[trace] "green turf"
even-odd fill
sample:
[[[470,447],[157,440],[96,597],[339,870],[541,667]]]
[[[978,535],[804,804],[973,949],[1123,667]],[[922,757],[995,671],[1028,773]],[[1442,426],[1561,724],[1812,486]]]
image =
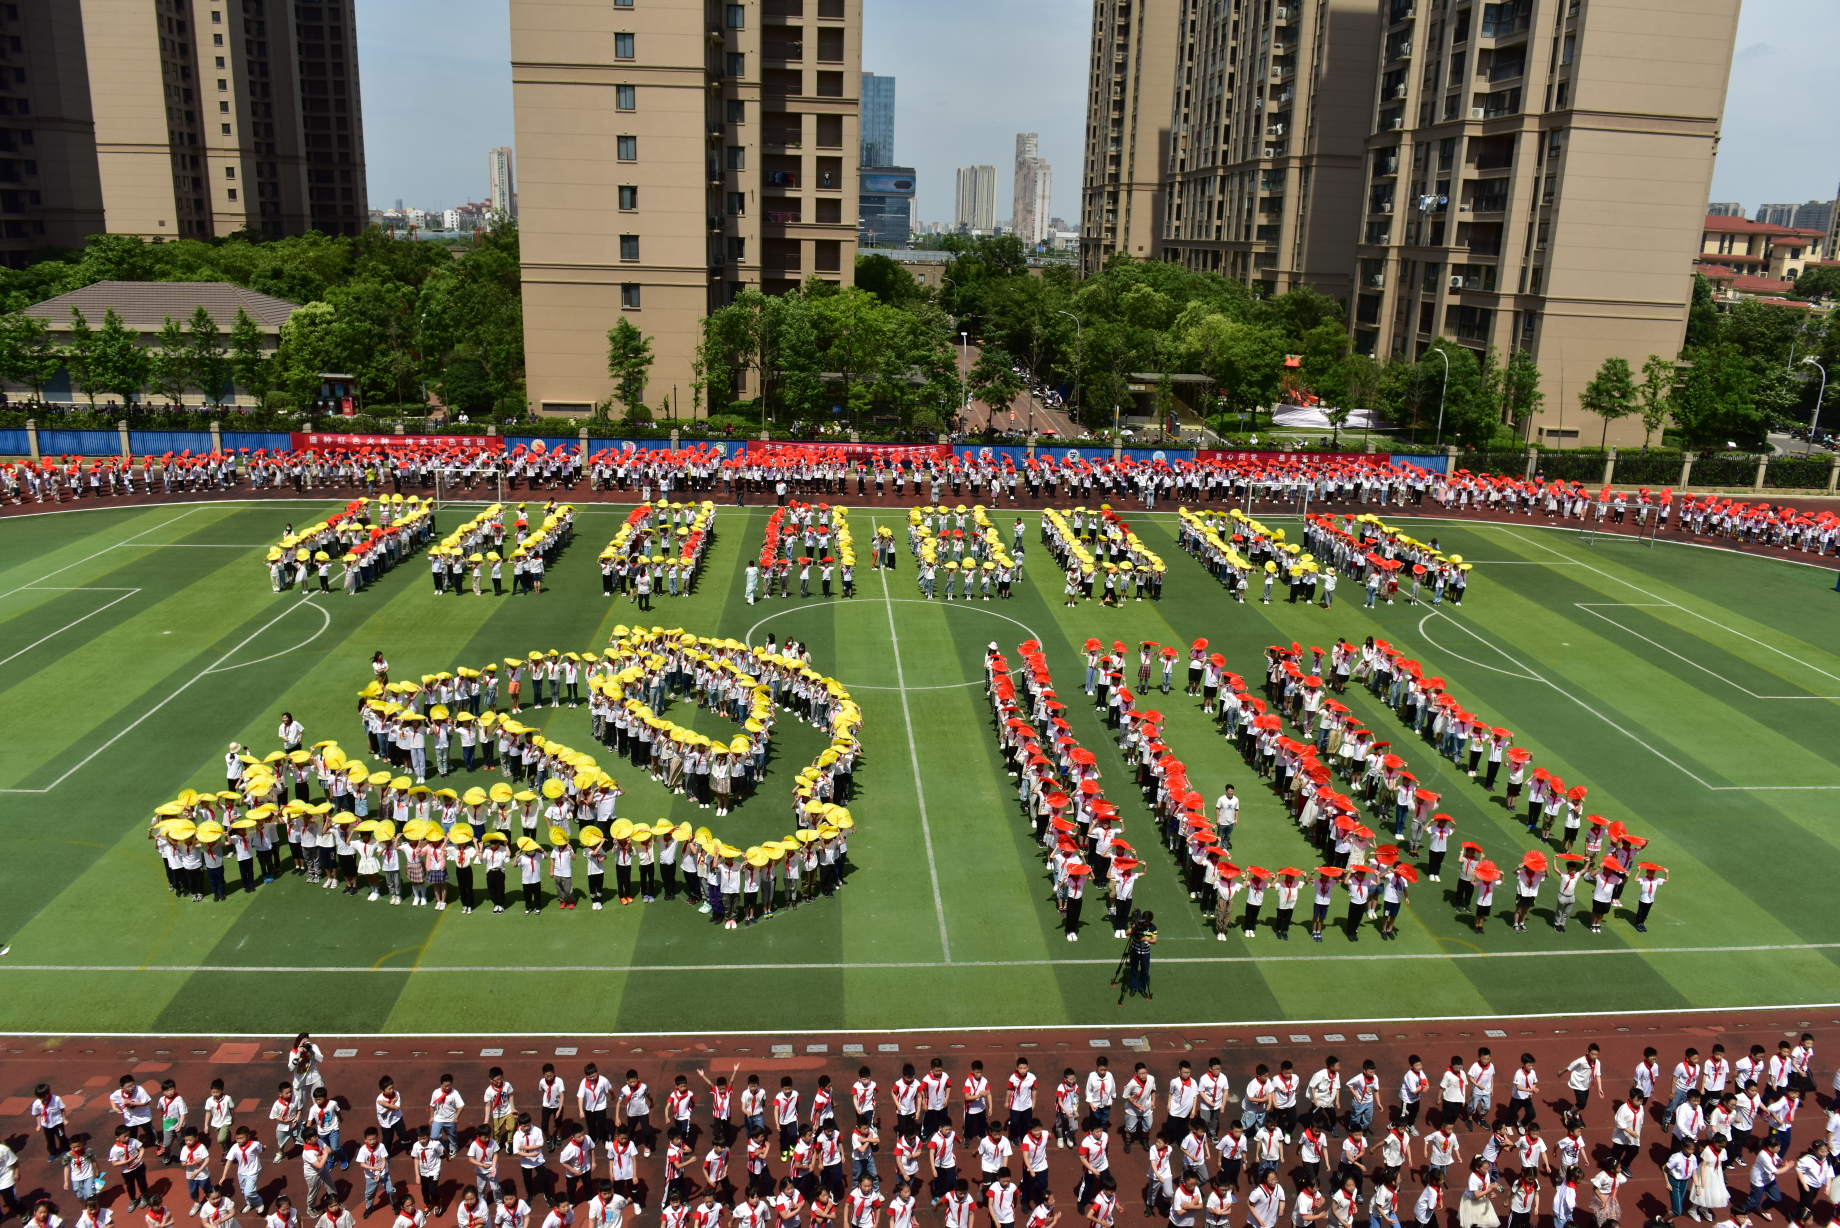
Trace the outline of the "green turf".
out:
[[[1135,527],[1172,564],[1164,601],[1065,610],[1030,523],[1030,579],[1009,603],[919,603],[909,560],[891,578],[865,571],[856,601],[744,603],[739,570],[759,545],[765,513],[725,509],[695,595],[660,602],[651,621],[734,637],[790,634],[812,645],[815,665],[849,684],[866,711],[852,878],[840,896],[750,930],[723,932],[682,904],[498,917],[367,904],[289,880],[221,904],[175,902],[143,833],[147,810],[183,788],[214,785],[229,740],[271,748],[280,711],[291,709],[317,738],[363,747],[353,697],[377,648],[410,675],[542,648],[597,649],[633,607],[602,597],[593,556],[621,513],[591,508],[540,597],[435,598],[419,558],[356,599],[271,593],[260,554],[285,521],[309,522],[333,502],[108,509],[6,521],[0,544],[0,659],[9,656],[0,722],[0,808],[10,846],[0,874],[0,932],[13,949],[0,966],[0,1029],[64,1031],[497,1031],[783,1029],[1424,1016],[1840,1001],[1840,925],[1824,894],[1836,871],[1840,670],[1831,571],[1685,546],[1599,543],[1532,526],[1421,525],[1478,565],[1462,609],[1341,603],[1334,609],[1233,604],[1174,544],[1172,515],[1137,516]],[[1465,930],[1438,884],[1420,884],[1393,943],[1213,938],[1149,839],[1132,789],[1112,789],[1152,867],[1138,894],[1163,924],[1154,1002],[1118,1008],[1108,986],[1118,945],[1098,926],[1065,943],[997,754],[978,682],[983,645],[1042,638],[1063,694],[1078,692],[1078,644],[1089,636],[1180,643],[1205,634],[1237,670],[1256,676],[1266,643],[1384,635],[1445,677],[1464,705],[1514,729],[1539,764],[1591,789],[1591,807],[1654,838],[1648,853],[1674,870],[1645,936],[1619,918],[1602,934]],[[1169,714],[1169,741],[1210,799],[1230,779],[1247,798],[1235,851],[1241,862],[1308,864],[1303,841],[1194,704],[1179,694],[1150,701]],[[1530,840],[1499,803],[1408,734],[1364,692],[1350,690],[1353,708],[1392,737],[1468,838],[1512,862]],[[789,830],[789,766],[719,829],[751,842]],[[624,770],[623,815],[713,820]],[[1074,703],[1071,720],[1113,780],[1122,766],[1089,708]],[[585,708],[531,721],[590,751]],[[776,763],[801,763],[819,746],[815,730],[785,728]],[[851,520],[858,537],[903,515],[869,508]]]

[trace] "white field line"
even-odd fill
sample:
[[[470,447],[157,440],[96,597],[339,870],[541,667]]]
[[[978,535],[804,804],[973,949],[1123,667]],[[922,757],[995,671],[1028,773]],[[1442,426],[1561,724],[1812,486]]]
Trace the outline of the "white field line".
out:
[[[596,973],[772,972],[802,970],[889,970],[1003,967],[1116,966],[1116,957],[1094,958],[856,962],[765,962],[686,964],[551,965],[291,965],[287,966],[146,964],[105,964],[81,965],[0,963],[0,972],[193,974],[199,972],[265,974],[337,973],[411,974]],[[1311,963],[1466,961],[1504,959],[1565,959],[1585,957],[1694,956],[1840,950],[1840,942],[1643,948],[1627,947],[1549,951],[1530,950],[1272,955],[1158,957],[1155,964],[1240,965]]]
[[[29,591],[80,591],[119,592],[121,595],[21,649],[0,661],[0,665],[4,665],[86,620],[143,591],[141,588],[102,588],[92,589],[56,587],[34,588],[29,586],[23,589],[16,589],[7,594]]]
[[[181,685],[48,785],[37,789],[12,788],[0,789],[0,794],[45,794],[54,790],[200,680],[220,668],[245,646],[295,610],[312,604],[310,596],[297,603],[291,603],[277,615],[241,641],[212,664]]]
[[[1501,648],[1442,611],[1434,610],[1432,614],[1445,619],[1500,655],[1529,679],[1543,683],[1560,695],[1571,701],[1710,791],[1819,791],[1840,790],[1840,785],[1810,785],[1716,786],[1598,710],[1592,705],[1551,680],[1535,672]]]
[[[1581,560],[1575,559],[1543,543],[1530,542],[1560,557],[1590,570],[1610,581],[1628,588],[1649,598],[1656,603],[1674,608],[1786,658],[1807,669],[1840,683],[1840,676],[1808,663],[1799,656],[1776,645],[1749,635],[1700,612],[1679,604]]]
[[[99,557],[114,549],[134,543],[139,538],[166,527],[198,511],[200,507],[194,507],[189,510],[120,542],[114,543],[84,558],[59,568],[19,587],[29,588],[41,585],[44,581]],[[19,590],[16,588],[0,595],[4,596]]]
[[[893,601],[888,587],[886,570],[880,570],[891,643],[891,653],[895,667],[912,767],[916,801],[919,812],[944,963],[951,964],[949,938],[935,854],[930,831],[930,820],[924,794],[924,787],[902,663],[900,646],[893,610]],[[871,518],[871,540],[874,540],[876,524]]]
[[[1619,630],[1643,640],[1664,652],[1755,699],[1766,700],[1840,700],[1840,695],[1765,695],[1757,693],[1645,635],[1599,612],[1599,608],[1682,608],[1671,604],[1645,603],[1573,603],[1579,608],[1605,621]]]

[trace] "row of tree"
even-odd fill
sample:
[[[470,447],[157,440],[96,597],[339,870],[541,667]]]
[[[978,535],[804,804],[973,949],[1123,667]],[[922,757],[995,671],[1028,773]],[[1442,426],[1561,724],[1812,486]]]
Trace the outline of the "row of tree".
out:
[[[374,227],[357,237],[330,237],[319,233],[274,240],[248,233],[222,239],[146,242],[131,236],[94,236],[81,251],[53,252],[22,270],[0,269],[0,378],[40,390],[64,367],[76,392],[175,403],[190,390],[214,401],[235,387],[275,407],[304,406],[318,396],[323,371],[354,374],[366,404],[418,404],[432,396],[475,414],[519,414],[526,408],[518,235],[513,221],[501,217],[474,247],[461,249],[394,237]],[[25,306],[104,280],[229,282],[302,305],[282,328],[279,350],[263,353],[256,327],[241,320],[224,336],[203,312],[168,324],[149,346],[139,345],[118,318],[73,331],[62,345],[20,313]]]

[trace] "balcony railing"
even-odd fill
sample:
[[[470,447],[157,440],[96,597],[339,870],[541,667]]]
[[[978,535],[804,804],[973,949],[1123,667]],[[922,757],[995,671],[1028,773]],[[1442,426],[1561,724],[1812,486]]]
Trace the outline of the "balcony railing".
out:
[[[782,171],[768,172],[764,177],[764,181],[769,184],[784,186],[797,186],[799,177],[797,172]]]
[[[801,220],[801,213],[796,211],[781,211],[768,210],[763,213],[764,220],[769,223],[778,224],[798,224]],[[795,263],[792,267],[797,267]]]

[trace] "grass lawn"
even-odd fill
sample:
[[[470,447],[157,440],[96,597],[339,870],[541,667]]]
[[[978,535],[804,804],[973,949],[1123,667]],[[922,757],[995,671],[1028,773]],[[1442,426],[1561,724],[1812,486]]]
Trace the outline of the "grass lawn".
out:
[[[149,809],[187,787],[221,787],[221,754],[232,739],[269,751],[283,709],[321,737],[363,749],[354,696],[379,648],[403,677],[540,649],[599,649],[634,608],[602,596],[594,556],[626,509],[588,507],[541,597],[435,597],[420,557],[356,598],[271,593],[261,557],[286,520],[307,524],[340,503],[128,507],[7,520],[0,546],[0,810],[9,839],[0,892],[0,1030],[253,1032],[712,1031],[1455,1016],[1840,1002],[1840,922],[1825,895],[1840,865],[1835,815],[1840,796],[1840,648],[1831,571],[1679,544],[1598,543],[1534,526],[1421,525],[1477,565],[1464,606],[1362,608],[1352,585],[1335,609],[1234,604],[1175,546],[1173,509],[1133,523],[1172,566],[1162,602],[1065,610],[1030,516],[1030,578],[1011,602],[922,603],[907,556],[892,577],[862,570],[856,600],[744,602],[740,570],[760,544],[765,512],[725,508],[696,593],[659,602],[650,622],[757,641],[769,631],[810,643],[816,667],[843,680],[866,710],[850,880],[839,896],[751,929],[725,933],[682,903],[524,916],[375,906],[289,879],[219,904],[175,901],[143,831]],[[1109,983],[1120,945],[1095,924],[1067,944],[993,741],[979,676],[984,645],[1042,639],[1064,696],[1077,693],[1083,639],[1211,640],[1236,671],[1257,676],[1266,643],[1387,637],[1443,676],[1466,707],[1514,730],[1540,766],[1590,788],[1590,807],[1654,839],[1647,852],[1674,872],[1643,935],[1620,917],[1603,933],[1467,931],[1438,884],[1420,883],[1393,943],[1213,938],[1148,834],[1134,789],[1113,787],[1131,837],[1151,858],[1138,898],[1161,922],[1154,1000],[1117,1007]],[[1241,864],[1308,864],[1306,847],[1272,798],[1180,689],[1165,702],[1171,744],[1209,798],[1232,780],[1246,799],[1234,852]],[[1503,807],[1353,687],[1347,701],[1395,742],[1469,839],[1511,864],[1531,839]],[[789,769],[719,827],[754,842],[791,830]],[[626,789],[621,815],[711,821],[603,754]],[[564,742],[592,751],[585,707],[524,716]],[[1112,780],[1123,769],[1089,705],[1073,704],[1071,719]],[[801,764],[817,748],[816,731],[785,728],[778,761]],[[858,540],[903,514],[867,508],[851,517]]]

